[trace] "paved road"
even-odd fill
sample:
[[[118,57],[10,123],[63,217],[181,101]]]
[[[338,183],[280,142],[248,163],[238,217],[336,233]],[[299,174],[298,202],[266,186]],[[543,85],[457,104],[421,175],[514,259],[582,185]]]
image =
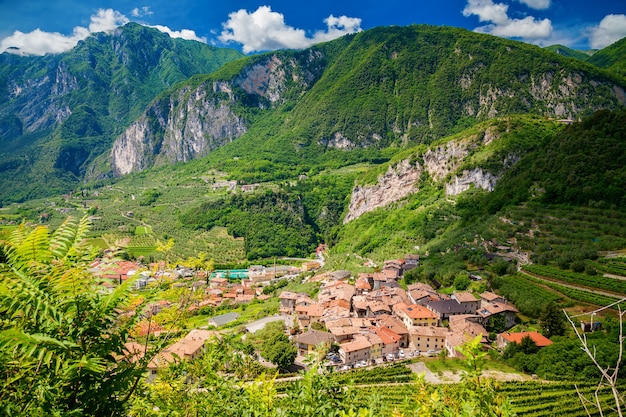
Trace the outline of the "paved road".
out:
[[[290,328],[293,322],[293,318],[290,316],[281,316],[275,315],[277,316],[272,316],[261,319],[246,325],[246,328],[249,332],[253,333],[263,328],[267,323],[275,321],[279,321],[283,320],[287,328]]]

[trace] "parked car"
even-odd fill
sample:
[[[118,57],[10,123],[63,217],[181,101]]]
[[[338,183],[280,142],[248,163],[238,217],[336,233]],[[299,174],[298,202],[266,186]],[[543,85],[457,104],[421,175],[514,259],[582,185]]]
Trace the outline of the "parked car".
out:
[[[398,353],[398,357],[401,359],[404,359],[405,358],[405,354],[403,350],[401,348]]]
[[[394,355],[392,353],[388,353],[390,354],[387,354],[387,360],[392,361],[394,360]]]

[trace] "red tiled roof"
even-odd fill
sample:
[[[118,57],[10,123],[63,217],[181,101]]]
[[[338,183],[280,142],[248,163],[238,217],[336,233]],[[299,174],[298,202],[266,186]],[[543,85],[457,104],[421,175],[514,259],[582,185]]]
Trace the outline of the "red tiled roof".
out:
[[[543,347],[551,345],[553,342],[549,339],[537,332],[533,332],[503,333],[502,332],[501,337],[509,342],[520,344],[522,339],[527,336],[531,338],[535,343],[539,347]]]

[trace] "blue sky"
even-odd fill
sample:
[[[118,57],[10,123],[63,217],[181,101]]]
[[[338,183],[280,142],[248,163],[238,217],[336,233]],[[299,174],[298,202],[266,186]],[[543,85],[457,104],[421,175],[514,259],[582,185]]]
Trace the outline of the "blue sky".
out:
[[[198,40],[215,46],[236,48],[248,53],[284,48],[303,48],[350,33],[378,26],[424,24],[454,26],[545,46],[559,43],[578,49],[600,49],[626,36],[626,0],[345,0],[317,0],[310,3],[291,0],[242,1],[228,0],[158,0],[154,1],[100,0],[0,0],[0,52],[15,46],[24,54],[58,53],[70,49],[92,32],[110,31],[116,27],[131,21],[158,28],[174,37]]]

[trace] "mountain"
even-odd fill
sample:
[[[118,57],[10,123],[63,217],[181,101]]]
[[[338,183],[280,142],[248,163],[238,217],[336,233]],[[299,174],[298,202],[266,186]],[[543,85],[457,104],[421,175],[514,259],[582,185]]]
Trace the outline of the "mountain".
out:
[[[582,61],[586,61],[598,51],[596,50],[585,50],[581,51],[572,49],[563,45],[558,44],[556,45],[552,45],[544,48],[545,49],[566,57],[574,58]]]
[[[152,99],[164,90],[196,74],[212,72],[227,62],[242,57],[238,51],[213,47],[198,42],[172,38],[158,30],[130,23],[109,34],[97,33],[82,41],[69,52],[41,57],[28,57],[6,53],[0,54],[0,142],[3,148],[0,156],[1,188],[10,192],[2,192],[0,198],[23,199],[67,190],[82,180],[89,166],[101,155],[109,150],[114,138],[131,122],[138,117]]]
[[[387,158],[401,148],[438,139],[479,122],[498,116],[527,113],[556,118],[576,119],[603,108],[618,108],[626,105],[625,82],[618,77],[588,64],[563,57],[535,46],[453,28],[414,25],[407,27],[380,27],[345,37],[301,51],[281,51],[255,56],[227,65],[213,74],[196,77],[153,102],[140,118],[116,139],[111,154],[112,170],[119,175],[140,171],[155,165],[184,161],[214,153],[216,161],[236,157],[236,162],[228,164],[228,172],[237,174],[239,180],[252,182],[291,177],[328,163],[349,159],[353,162],[379,157]],[[272,173],[260,168],[271,163]]]
[[[360,162],[379,163],[387,161],[400,150],[420,144],[428,144],[483,121],[500,116],[525,113],[560,119],[578,119],[600,109],[618,109],[626,104],[625,81],[620,76],[587,63],[566,58],[536,46],[453,28],[421,25],[375,28],[298,51],[279,51],[232,60],[241,54],[189,41],[173,40],[158,31],[131,23],[111,35],[101,34],[91,37],[66,54],[29,58],[3,54],[1,70],[0,132],[5,151],[0,160],[0,200],[11,201],[49,195],[75,189],[81,183],[205,157],[205,164],[226,172],[241,183],[283,180]]]
[[[589,58],[587,61],[601,68],[604,68],[626,78],[626,38],[624,38],[603,49]]]

